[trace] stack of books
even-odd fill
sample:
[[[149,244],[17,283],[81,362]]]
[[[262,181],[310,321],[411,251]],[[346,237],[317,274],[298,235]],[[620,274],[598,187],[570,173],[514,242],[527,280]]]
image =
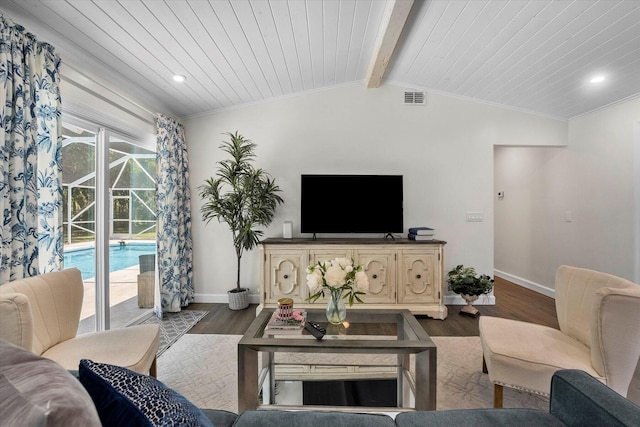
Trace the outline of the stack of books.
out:
[[[292,318],[285,320],[278,319],[278,313],[274,311],[264,331],[271,334],[301,334],[306,322],[306,311],[302,310],[294,310],[294,315]]]
[[[424,240],[434,240],[435,231],[433,228],[425,227],[413,227],[409,228],[409,232],[408,237],[409,240],[419,241]]]

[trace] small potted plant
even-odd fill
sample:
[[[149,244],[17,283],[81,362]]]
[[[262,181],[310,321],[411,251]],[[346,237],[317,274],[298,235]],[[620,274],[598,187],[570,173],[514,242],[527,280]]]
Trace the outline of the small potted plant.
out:
[[[490,276],[482,274],[478,276],[473,267],[466,267],[459,265],[447,273],[448,289],[460,295],[468,304],[461,309],[460,314],[472,317],[478,317],[480,313],[473,305],[480,295],[490,293],[493,288],[494,281]]]
[[[209,178],[200,188],[200,196],[204,203],[201,210],[203,220],[207,223],[214,218],[221,222],[226,222],[232,233],[232,238],[237,260],[236,287],[228,291],[229,309],[238,310],[247,308],[249,304],[248,295],[249,289],[240,286],[240,274],[241,258],[245,250],[251,250],[258,244],[263,232],[255,228],[259,226],[267,226],[272,222],[276,208],[284,200],[277,194],[281,191],[274,179],[266,172],[253,166],[255,144],[237,133],[227,133],[231,140],[223,142],[220,148],[232,157],[218,162],[218,170],[215,177]]]

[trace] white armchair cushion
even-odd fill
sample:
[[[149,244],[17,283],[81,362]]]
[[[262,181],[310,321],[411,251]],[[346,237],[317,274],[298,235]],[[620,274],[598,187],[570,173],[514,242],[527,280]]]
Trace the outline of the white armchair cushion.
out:
[[[629,400],[640,406],[640,358],[639,358],[634,375],[629,386],[627,397]]]
[[[588,346],[591,346],[591,329],[593,318],[593,313],[597,291],[603,287],[624,288],[636,285],[629,281],[606,273],[591,270],[567,266],[559,266],[556,276],[555,291],[556,309],[560,330]]]
[[[0,298],[0,337],[14,344],[31,351],[33,340],[33,326],[29,301],[25,295],[17,293],[3,294]]]
[[[635,285],[631,287],[618,289],[604,288],[599,289],[596,294],[591,332],[591,358],[594,369],[607,379],[606,384],[619,393],[626,396],[640,358],[640,286]],[[621,351],[624,347],[625,351]]]
[[[42,356],[55,361],[68,370],[77,370],[81,359],[90,359],[96,362],[114,364],[141,373],[147,373],[154,359],[159,346],[159,326],[154,324],[141,325],[101,332],[80,335],[73,339],[65,341],[44,352]]]
[[[20,293],[27,297],[32,310],[33,332],[33,345],[28,349],[39,355],[51,347],[76,336],[78,328],[84,292],[84,287],[80,271],[74,267],[62,271],[47,273],[7,283],[0,286],[0,293]]]
[[[535,324],[488,316],[481,316],[479,324],[484,356],[490,379],[494,383],[519,388],[542,395],[549,395],[552,375],[559,369],[580,369],[601,380],[603,378],[592,368],[590,350],[587,346],[555,329]]]

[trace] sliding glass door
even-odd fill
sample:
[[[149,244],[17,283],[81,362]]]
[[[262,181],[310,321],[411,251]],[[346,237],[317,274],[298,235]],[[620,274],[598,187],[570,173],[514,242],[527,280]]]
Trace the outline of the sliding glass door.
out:
[[[80,333],[123,327],[139,320],[153,308],[155,256],[155,153],[102,128],[88,130],[65,124],[62,156],[63,176],[65,243],[65,268],[76,267],[82,271],[85,289],[81,319]]]
[[[62,161],[63,179],[64,268],[75,267],[80,270],[84,283],[84,296],[81,314],[81,323],[79,333],[91,332],[96,330],[96,263],[95,250],[96,228],[96,203],[95,194],[96,148],[97,133],[67,124],[63,126]]]
[[[109,276],[110,324],[111,328],[123,327],[145,315],[153,308],[155,291],[154,286],[156,240],[155,177],[155,153],[138,146],[123,138],[113,135],[108,135],[109,153],[108,181],[109,187],[108,201],[109,233],[109,258],[110,272]]]

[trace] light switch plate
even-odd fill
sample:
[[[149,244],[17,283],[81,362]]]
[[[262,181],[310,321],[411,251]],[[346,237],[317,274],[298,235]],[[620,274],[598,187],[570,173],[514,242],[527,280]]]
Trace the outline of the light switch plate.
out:
[[[469,222],[483,222],[484,219],[482,211],[467,211],[466,214],[466,221]]]

